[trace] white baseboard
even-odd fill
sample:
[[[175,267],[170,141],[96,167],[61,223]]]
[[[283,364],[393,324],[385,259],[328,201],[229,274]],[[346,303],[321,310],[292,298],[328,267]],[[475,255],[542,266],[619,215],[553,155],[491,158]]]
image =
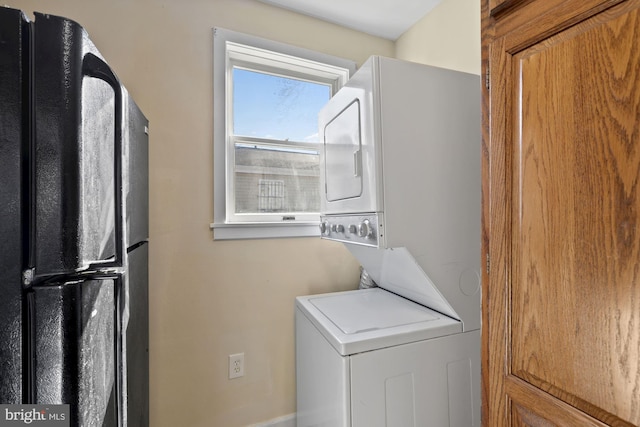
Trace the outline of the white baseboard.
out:
[[[294,413],[267,421],[251,425],[247,427],[296,427],[296,414]]]

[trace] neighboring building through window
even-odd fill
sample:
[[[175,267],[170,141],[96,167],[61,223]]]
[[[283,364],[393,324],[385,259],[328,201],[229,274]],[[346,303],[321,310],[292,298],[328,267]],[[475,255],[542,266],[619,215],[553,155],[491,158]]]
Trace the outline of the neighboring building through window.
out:
[[[356,67],[353,62],[227,30],[216,28],[214,32],[214,224],[214,239],[306,236],[318,234],[320,196],[317,116],[320,109],[347,80]]]

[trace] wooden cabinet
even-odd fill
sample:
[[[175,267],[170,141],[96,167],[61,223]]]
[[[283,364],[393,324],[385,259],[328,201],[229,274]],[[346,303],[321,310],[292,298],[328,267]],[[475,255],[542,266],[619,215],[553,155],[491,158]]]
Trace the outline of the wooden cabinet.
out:
[[[483,102],[483,250],[488,264],[483,283],[483,425],[487,427],[508,426],[640,426],[640,1],[568,0],[482,0],[483,71],[486,77]]]

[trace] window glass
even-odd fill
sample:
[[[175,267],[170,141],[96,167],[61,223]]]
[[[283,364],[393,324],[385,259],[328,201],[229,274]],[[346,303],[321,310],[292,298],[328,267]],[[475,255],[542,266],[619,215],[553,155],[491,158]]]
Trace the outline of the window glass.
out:
[[[237,214],[261,213],[290,213],[288,220],[295,220],[295,213],[310,212],[319,212],[319,162],[317,150],[304,149],[293,147],[248,144],[238,143],[235,147],[235,209]]]
[[[246,136],[287,141],[310,142],[318,142],[317,114],[330,98],[331,94],[331,85],[322,84],[234,67],[233,72],[233,133],[237,136]]]
[[[262,215],[280,213],[289,221],[293,221],[299,213],[319,213],[319,165],[317,116],[321,108],[331,97],[330,85],[241,68],[233,67],[233,125],[235,161],[234,170],[235,214],[240,216],[250,214]],[[253,143],[245,142],[242,137],[252,138]]]

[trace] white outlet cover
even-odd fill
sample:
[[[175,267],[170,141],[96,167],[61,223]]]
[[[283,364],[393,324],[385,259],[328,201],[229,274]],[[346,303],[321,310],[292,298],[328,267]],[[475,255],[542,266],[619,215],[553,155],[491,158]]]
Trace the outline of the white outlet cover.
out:
[[[233,354],[229,355],[229,362],[228,366],[229,372],[229,379],[232,379],[244,376],[244,353]]]

